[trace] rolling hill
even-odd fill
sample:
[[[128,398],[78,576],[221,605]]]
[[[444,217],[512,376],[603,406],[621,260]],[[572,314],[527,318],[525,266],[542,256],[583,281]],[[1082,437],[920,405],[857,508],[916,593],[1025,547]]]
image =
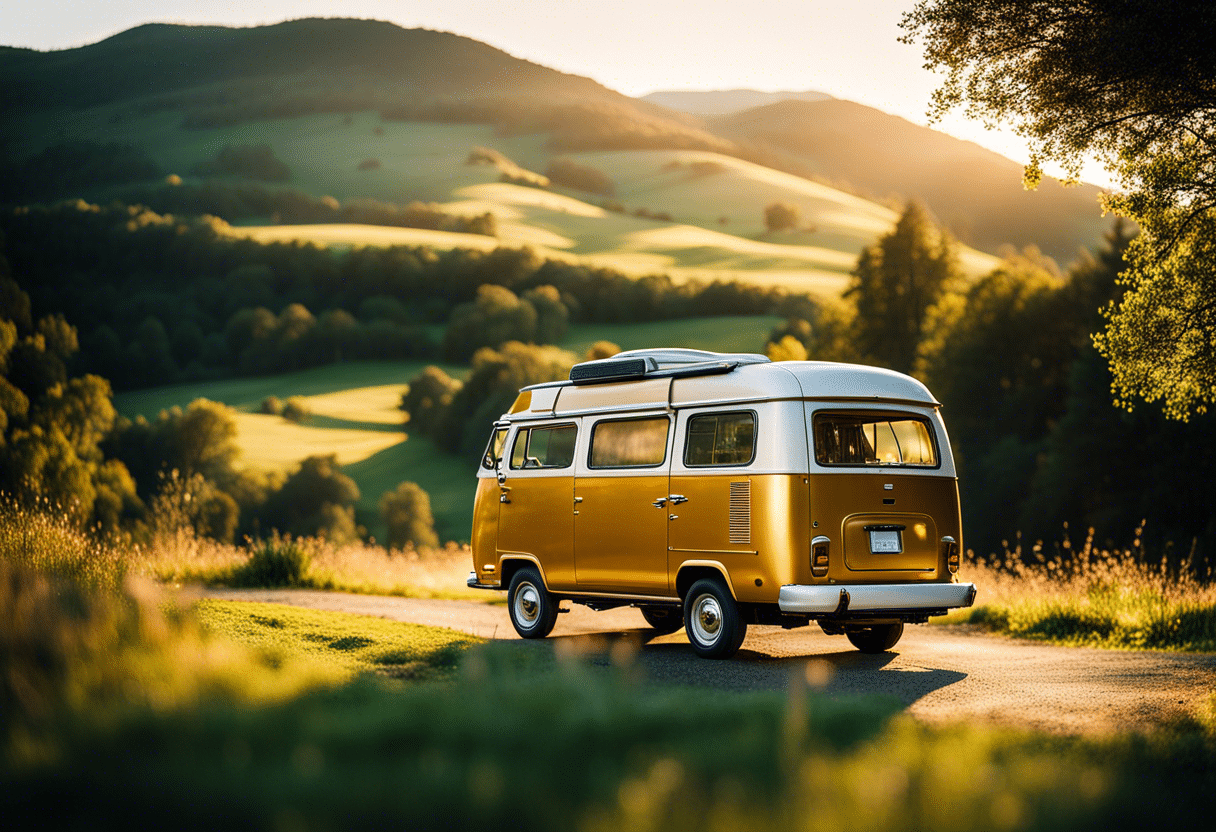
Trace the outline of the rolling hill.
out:
[[[533,244],[616,262],[631,270],[690,269],[693,276],[763,273],[769,283],[797,273],[842,273],[831,257],[809,264],[808,246],[852,257],[891,223],[893,199],[921,198],[964,242],[991,255],[1004,243],[1035,243],[1064,262],[1099,239],[1103,224],[1091,189],[1064,190],[1050,183],[1032,195],[1021,191],[1019,166],[981,148],[853,103],[810,92],[790,95],[824,100],[786,100],[726,115],[704,118],[659,105],[664,102],[694,110],[737,108],[787,94],[749,91],[655,94],[640,100],[626,97],[586,78],[562,73],[457,35],[366,20],[309,19],[251,28],[146,24],[89,46],[53,52],[0,48],[0,148],[10,160],[25,160],[65,142],[102,142],[147,155],[162,171],[184,176],[228,145],[266,143],[291,171],[291,185],[314,196],[367,197],[398,203],[419,199],[464,206],[474,203],[536,224],[503,234],[504,242]],[[635,222],[607,213],[588,223],[587,210],[519,210],[520,196],[498,189],[503,201],[467,189],[496,183],[501,171],[463,165],[471,147],[490,147],[538,173],[566,155],[598,168],[616,185],[615,200]],[[762,238],[758,199],[792,201],[804,210],[804,232],[789,239]],[[684,231],[677,246],[647,215],[714,232],[695,241]],[[605,197],[556,186],[555,191],[598,207]],[[53,196],[109,198],[111,193],[82,194],[65,187]],[[807,176],[820,196],[807,201]]]
[[[788,100],[706,121],[716,133],[743,142],[759,144],[790,161],[801,164],[847,189],[877,198],[920,198],[960,240],[980,249],[995,252],[1004,242],[1020,247],[1033,243],[1065,264],[1076,256],[1078,247],[1095,242],[1108,224],[1097,207],[1098,189],[1087,184],[1068,189],[1048,179],[1035,192],[1027,192],[1021,185],[1022,166],[993,152],[855,102],[834,99],[821,101]]]

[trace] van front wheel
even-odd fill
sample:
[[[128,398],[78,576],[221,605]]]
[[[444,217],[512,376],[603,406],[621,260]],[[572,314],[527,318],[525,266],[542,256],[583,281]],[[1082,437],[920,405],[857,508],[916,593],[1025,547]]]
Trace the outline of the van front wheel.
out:
[[[511,621],[518,634],[525,639],[543,638],[551,632],[555,624],[558,613],[558,602],[547,590],[536,567],[528,566],[519,569],[513,576],[510,582],[508,592],[508,605]]]
[[[734,598],[721,580],[707,578],[696,581],[685,596],[684,619],[686,634],[695,652],[703,658],[725,658],[735,654],[746,636],[746,623],[742,620]]]
[[[904,626],[903,622],[896,622],[892,624],[874,626],[858,630],[851,630],[846,633],[850,642],[863,653],[875,654],[884,652],[895,646],[902,636]]]

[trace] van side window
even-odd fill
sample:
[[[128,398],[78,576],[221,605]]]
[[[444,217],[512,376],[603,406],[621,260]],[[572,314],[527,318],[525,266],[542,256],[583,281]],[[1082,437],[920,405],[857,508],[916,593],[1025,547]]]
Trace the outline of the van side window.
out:
[[[883,414],[861,411],[854,411],[846,413],[815,413],[813,427],[816,460],[819,465],[937,467],[938,460],[931,427],[925,419],[909,415]]]
[[[575,425],[562,425],[550,427],[537,427],[522,429],[518,432],[513,447],[510,466],[513,469],[566,468],[572,464],[575,450],[576,429]]]
[[[717,413],[693,416],[688,421],[684,463],[686,467],[739,466],[750,464],[755,457],[755,413],[749,412]]]
[[[669,419],[665,417],[598,422],[593,429],[589,464],[591,468],[634,467],[652,467],[661,465],[665,462]]]
[[[482,467],[491,470],[496,468],[498,460],[501,459],[505,441],[507,434],[507,428],[496,428],[492,434],[481,462]]]

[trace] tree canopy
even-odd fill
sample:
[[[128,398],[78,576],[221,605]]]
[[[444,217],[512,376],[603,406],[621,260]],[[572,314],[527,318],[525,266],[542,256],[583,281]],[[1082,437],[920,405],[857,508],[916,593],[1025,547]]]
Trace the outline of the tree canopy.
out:
[[[1116,401],[1161,401],[1168,416],[1185,419],[1216,401],[1216,271],[1211,266],[1216,230],[1216,52],[1210,48],[1210,34],[1216,26],[1216,7],[1207,0],[1143,3],[1115,0],[1062,3],[1045,0],[920,0],[902,21],[905,42],[923,41],[927,67],[947,73],[931,102],[934,116],[957,107],[988,124],[1009,123],[1031,143],[1032,160],[1025,173],[1028,187],[1038,184],[1043,162],[1058,162],[1070,176],[1077,176],[1086,156],[1097,156],[1119,180],[1125,192],[1106,197],[1104,207],[1139,223],[1144,233],[1133,244],[1121,279],[1129,291],[1106,308],[1107,327],[1094,341],[1111,366]]]
[[[912,201],[906,207],[894,229],[862,252],[852,273],[853,281],[844,296],[856,299],[857,313],[852,329],[853,342],[858,352],[866,361],[907,373],[912,371],[923,334],[927,312],[958,276],[957,261],[951,239],[933,223],[924,207]]]

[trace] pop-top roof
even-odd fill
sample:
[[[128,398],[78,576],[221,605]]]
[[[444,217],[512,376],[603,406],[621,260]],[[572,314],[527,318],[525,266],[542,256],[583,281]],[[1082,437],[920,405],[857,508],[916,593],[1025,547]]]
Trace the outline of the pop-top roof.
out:
[[[583,362],[573,367],[568,378],[575,384],[591,384],[639,379],[650,377],[707,375],[728,372],[743,364],[769,363],[769,359],[763,355],[746,353],[718,353],[693,349],[663,348],[626,351],[609,358]]]
[[[689,350],[660,349],[629,351],[610,358],[574,365],[570,380],[525,387],[511,412],[513,416],[565,415],[603,410],[698,406],[718,403],[789,399],[913,404],[924,407],[938,407],[938,402],[921,382],[905,374],[870,366],[815,361],[773,362],[757,354],[728,354]]]

